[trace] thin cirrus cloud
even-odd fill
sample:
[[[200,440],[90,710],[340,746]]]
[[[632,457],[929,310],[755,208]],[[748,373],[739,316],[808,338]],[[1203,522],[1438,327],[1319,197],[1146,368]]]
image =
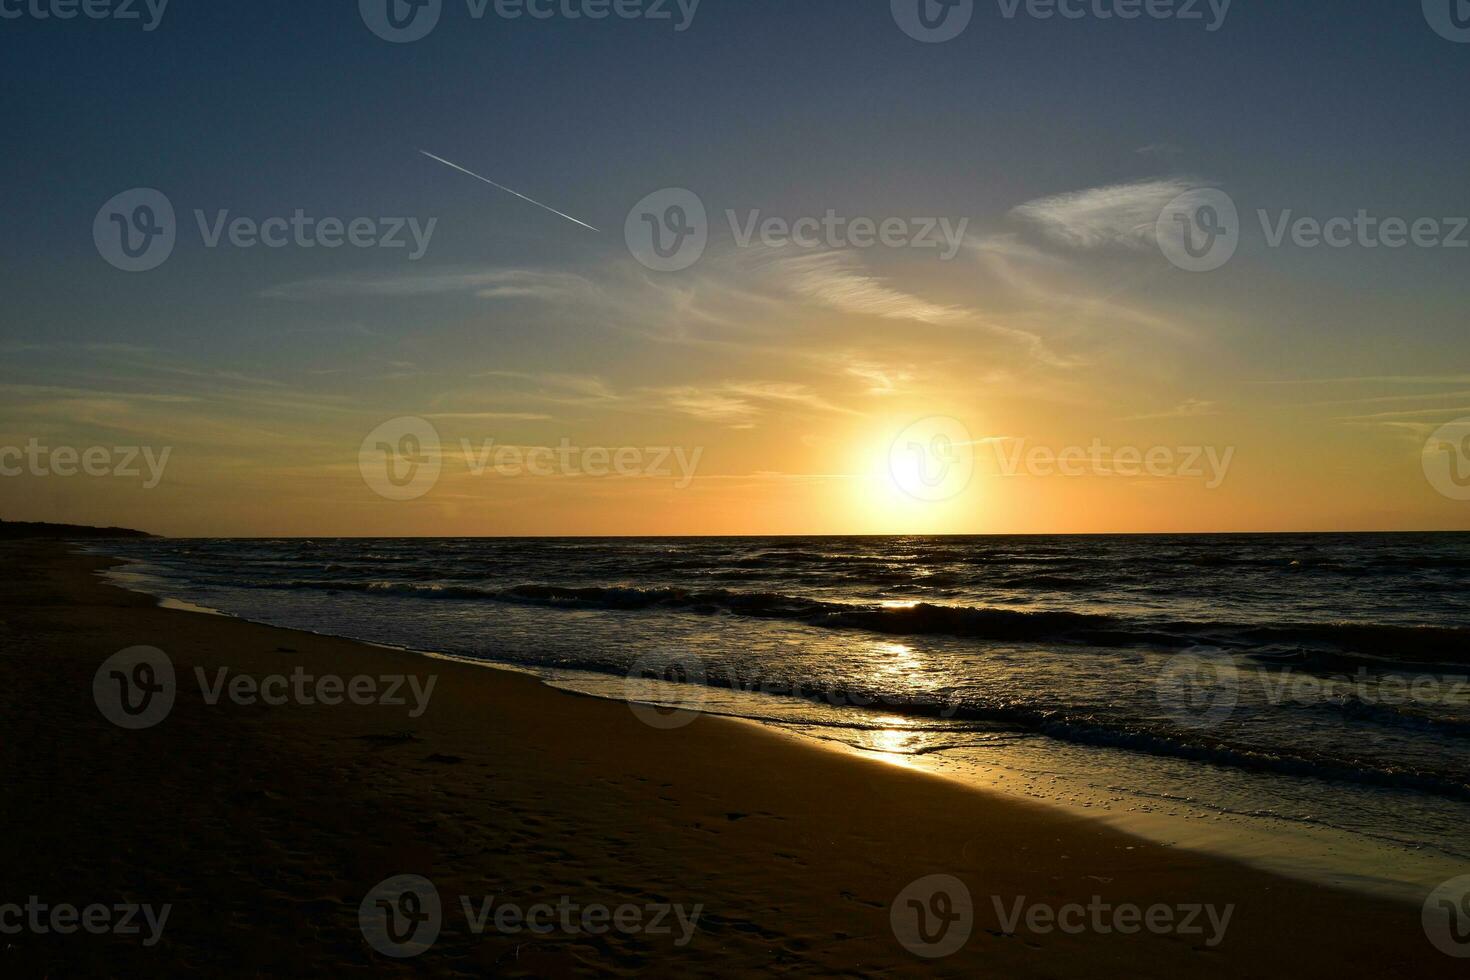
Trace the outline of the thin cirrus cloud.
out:
[[[551,301],[593,289],[593,284],[584,277],[569,273],[522,269],[500,269],[478,270],[459,269],[434,272],[395,273],[391,275],[355,276],[297,281],[272,287],[260,293],[264,299],[307,301],[343,298],[410,298],[448,294],[471,293],[488,299],[525,297]]]
[[[619,400],[621,396],[599,377],[561,372],[538,372],[494,370],[477,373],[471,377],[496,379],[514,386],[531,389],[521,391],[522,395],[550,402],[587,405]]]
[[[1134,415],[1121,418],[1117,421],[1136,421],[1198,418],[1221,415],[1217,402],[1192,398],[1185,400],[1172,408],[1158,412]]]
[[[890,286],[881,279],[862,270],[856,258],[851,253],[824,251],[780,260],[774,268],[775,274],[787,290],[801,298],[843,313],[874,316],[884,319],[909,320],[937,324],[956,322],[970,318],[974,314],[959,307],[937,304]]]
[[[1072,248],[1089,249],[1111,246],[1140,249],[1154,244],[1156,223],[1163,209],[1177,197],[1202,186],[1198,181],[1175,177],[1104,186],[1059,194],[1022,204],[1011,211],[1013,215],[1035,226],[1049,239]]]
[[[908,369],[890,367],[870,361],[851,359],[844,369],[844,373],[865,383],[867,395],[887,396],[897,394],[902,387],[913,381],[915,377],[914,373]]]
[[[266,299],[312,301],[345,298],[409,298],[470,293],[487,300],[527,299],[551,303],[582,303],[630,313],[671,306],[691,316],[697,303],[694,293],[705,293],[712,301],[759,301],[761,290],[772,290],[794,301],[849,314],[939,324],[956,323],[975,317],[974,312],[955,306],[936,303],[894,287],[866,270],[858,257],[850,253],[826,250],[797,255],[757,253],[755,263],[716,254],[706,258],[703,276],[690,279],[686,294],[671,294],[662,284],[642,278],[597,277],[549,270],[506,268],[482,270],[464,269],[306,280],[271,287],[260,294]]]
[[[759,418],[778,408],[786,412],[828,414],[859,414],[834,404],[802,384],[768,381],[731,381],[708,387],[684,386],[664,389],[661,393],[668,408],[699,420],[728,425],[735,428],[751,428]]]

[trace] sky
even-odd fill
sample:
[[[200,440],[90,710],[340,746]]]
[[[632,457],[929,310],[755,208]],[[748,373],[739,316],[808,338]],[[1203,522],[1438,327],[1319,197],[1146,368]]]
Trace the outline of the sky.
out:
[[[0,518],[126,525],[181,536],[995,533],[1470,529],[1470,114],[1470,5],[1460,0],[1366,0],[1328,4],[973,0],[950,9],[933,0],[439,0],[421,8],[391,0],[305,4],[102,3],[65,20],[66,0],[0,0],[6,203],[0,239]]]

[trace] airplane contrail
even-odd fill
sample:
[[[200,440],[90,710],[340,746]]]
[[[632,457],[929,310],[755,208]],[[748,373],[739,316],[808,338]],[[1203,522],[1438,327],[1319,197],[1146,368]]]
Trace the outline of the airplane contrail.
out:
[[[590,230],[600,233],[598,229],[582,221],[539,202],[471,171],[459,165],[421,149],[420,153],[434,160],[488,184],[496,188]]]

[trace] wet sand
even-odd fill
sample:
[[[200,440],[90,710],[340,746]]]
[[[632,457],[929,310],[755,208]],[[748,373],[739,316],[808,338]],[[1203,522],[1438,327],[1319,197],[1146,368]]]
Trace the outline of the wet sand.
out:
[[[644,724],[627,705],[566,694],[519,674],[169,608],[97,580],[105,560],[72,555],[60,543],[0,543],[8,574],[0,590],[0,752],[7,780],[0,798],[0,903],[172,905],[161,940],[147,948],[141,936],[21,933],[0,936],[0,971],[9,976],[356,973],[521,976],[626,975],[1070,976],[1448,975],[1456,965],[1425,938],[1417,906],[1320,887],[1131,837],[1099,823],[834,750],[742,722],[705,716],[673,731]],[[407,705],[207,704],[194,671],[214,682],[221,667],[233,675],[411,675],[434,691],[421,718]],[[458,896],[500,903],[703,907],[692,936],[619,932],[471,933]],[[444,903],[443,929],[433,947],[414,959],[392,960],[369,947],[358,925],[358,905],[378,881],[409,873],[432,880]],[[156,727],[128,732],[105,719],[93,699],[93,677],[108,656],[141,644],[166,651],[180,680],[174,708]],[[937,873],[961,879],[974,901],[974,926],[955,954],[922,959],[895,938],[889,907],[912,881]],[[1234,906],[1223,940],[1202,913],[1197,934],[1045,929],[1043,920],[1002,925],[1019,900],[1025,905]]]

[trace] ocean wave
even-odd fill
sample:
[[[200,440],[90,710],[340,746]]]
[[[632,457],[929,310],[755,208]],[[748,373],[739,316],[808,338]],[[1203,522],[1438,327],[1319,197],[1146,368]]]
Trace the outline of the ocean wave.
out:
[[[1437,667],[1470,664],[1470,628],[1339,622],[1267,624],[1187,621],[1159,621],[1109,614],[936,604],[927,602],[897,604],[845,603],[759,590],[657,588],[629,586],[578,586],[526,583],[503,587],[395,580],[341,581],[330,579],[262,580],[245,583],[259,589],[307,589],[405,595],[428,599],[492,601],[615,611],[651,610],[789,620],[820,628],[861,630],[890,635],[945,636],[988,641],[1185,650],[1201,646],[1254,656],[1267,663],[1327,669],[1346,666],[1392,664]]]
[[[1120,749],[1244,770],[1349,782],[1376,787],[1432,793],[1454,799],[1470,800],[1470,775],[1447,767],[1439,771],[1297,746],[1288,749],[1245,744],[1223,734],[1182,729],[1154,719],[1107,715],[1090,706],[1057,701],[1037,704],[987,702],[950,689],[908,694],[874,691],[859,683],[838,687],[747,676],[715,667],[701,672],[694,686],[795,698],[817,705],[871,709],[924,723],[897,726],[904,732],[995,733],[997,724],[1080,745]],[[753,714],[733,712],[743,718],[839,729],[894,728],[861,721],[794,719],[768,712]],[[557,668],[619,675],[628,668],[620,661],[581,657],[558,661]],[[695,692],[687,697],[659,699],[662,703],[703,711],[703,697]]]

